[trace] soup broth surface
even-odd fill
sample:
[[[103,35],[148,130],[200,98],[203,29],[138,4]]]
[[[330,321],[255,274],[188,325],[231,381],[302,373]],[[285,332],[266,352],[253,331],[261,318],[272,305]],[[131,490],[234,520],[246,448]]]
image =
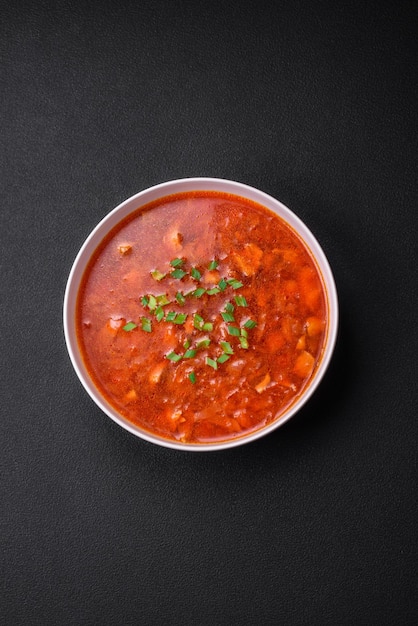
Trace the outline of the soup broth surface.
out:
[[[77,302],[77,337],[86,367],[97,388],[119,414],[142,429],[161,437],[186,443],[214,443],[241,437],[266,426],[278,418],[295,402],[312,379],[320,361],[325,340],[327,323],[327,304],[321,275],[308,249],[290,226],[273,212],[244,198],[223,193],[200,191],[169,196],[140,208],[117,225],[96,249],[84,274]]]

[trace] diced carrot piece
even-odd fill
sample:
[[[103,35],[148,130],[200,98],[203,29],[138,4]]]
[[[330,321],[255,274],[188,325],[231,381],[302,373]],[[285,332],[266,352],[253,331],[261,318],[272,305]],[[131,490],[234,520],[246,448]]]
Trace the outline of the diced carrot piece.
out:
[[[299,282],[301,293],[301,297],[311,311],[316,311],[320,303],[321,290],[318,277],[313,268],[309,267],[303,267],[299,274]]]
[[[273,353],[277,352],[284,346],[286,342],[286,338],[280,330],[276,330],[278,331],[273,331],[267,334],[266,339],[266,344],[269,351]]]
[[[324,321],[317,317],[312,317],[314,316],[307,318],[306,324],[307,334],[310,336],[315,336],[323,332],[324,326]]]
[[[209,270],[204,273],[203,277],[203,281],[206,283],[213,284],[217,284],[221,280],[221,276],[218,270]]]
[[[184,329],[187,334],[191,334],[193,332],[194,326],[193,316],[189,314],[184,324]]]
[[[267,372],[263,379],[255,386],[255,390],[260,394],[267,388],[271,381],[271,378],[269,373]]]
[[[295,365],[293,370],[296,375],[302,378],[307,378],[311,373],[313,369],[315,361],[314,357],[307,351],[303,351],[296,359]]]
[[[306,339],[305,335],[301,335],[296,345],[296,349],[299,350],[305,350],[306,344]]]
[[[118,250],[121,255],[127,255],[131,253],[132,251],[132,246],[129,244],[123,244],[118,246]]]
[[[315,289],[308,291],[305,296],[305,300],[308,307],[312,312],[317,311],[320,304],[321,291],[318,289]]]
[[[149,381],[154,384],[158,383],[165,368],[166,368],[167,364],[166,362],[161,362],[157,364],[151,369],[149,376]]]
[[[137,398],[137,394],[135,390],[133,389],[131,389],[125,396],[125,402],[127,402],[127,403],[135,401]]]

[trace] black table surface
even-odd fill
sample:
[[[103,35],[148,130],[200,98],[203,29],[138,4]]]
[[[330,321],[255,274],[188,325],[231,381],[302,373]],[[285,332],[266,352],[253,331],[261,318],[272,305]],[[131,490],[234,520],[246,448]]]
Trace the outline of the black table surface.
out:
[[[413,2],[302,2],[104,1],[100,3],[41,0],[37,2],[2,2],[0,14],[1,219],[1,574],[0,623],[7,625],[200,625],[410,625],[418,623],[417,582],[417,418],[418,288],[416,9]],[[255,186],[281,200],[303,219],[322,245],[335,274],[341,310],[338,344],[329,371],[313,398],[293,420],[264,439],[229,451],[195,454],[161,448],[136,438],[108,419],[86,394],[74,372],[65,347],[62,324],[63,293],[72,263],[87,234],[109,210],[136,192],[163,181],[190,176],[222,177]]]

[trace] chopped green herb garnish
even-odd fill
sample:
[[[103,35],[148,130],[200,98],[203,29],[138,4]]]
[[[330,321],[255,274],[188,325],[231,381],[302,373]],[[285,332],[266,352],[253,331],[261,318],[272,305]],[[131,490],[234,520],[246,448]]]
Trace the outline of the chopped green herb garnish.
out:
[[[217,361],[209,357],[206,357],[206,364],[216,370],[217,370],[218,366]]]
[[[143,331],[151,333],[152,331],[152,327],[151,320],[145,317],[142,317],[141,320],[141,327]]]
[[[177,269],[176,269],[170,274],[172,278],[179,279],[181,280],[187,273],[181,269],[179,268]]]
[[[176,296],[175,297],[176,301],[181,305],[184,305],[185,301],[185,297],[184,296],[181,292],[177,292]]]
[[[195,314],[193,318],[193,324],[195,328],[200,330],[202,327],[204,323],[204,319],[200,316],[201,315]]]
[[[137,324],[136,324],[133,322],[128,322],[127,324],[123,326],[123,330],[129,332],[136,328],[137,328]]]
[[[187,318],[187,314],[181,313],[177,313],[176,317],[172,321],[176,324],[184,324]]]
[[[248,343],[248,339],[246,337],[240,336],[239,341],[240,339],[241,346],[242,348],[247,349],[248,349],[249,345]]]
[[[237,306],[242,307],[247,307],[248,305],[245,297],[243,296],[235,296],[235,298],[234,298],[237,305]]]
[[[199,299],[205,294],[213,296],[225,291],[229,285],[234,291],[244,286],[238,278],[221,278],[218,283],[207,289],[199,285],[187,292],[178,290],[172,302],[166,293],[159,295],[148,294],[141,297],[141,305],[153,313],[157,322],[166,321],[178,325],[185,324],[189,314],[171,310],[166,313],[163,307],[171,303],[184,306],[189,295]],[[231,302],[227,302],[220,314],[226,325],[228,334],[239,339],[240,344],[243,349],[248,349],[249,345],[247,329],[254,328],[258,323],[249,318],[241,327],[235,320],[235,307],[247,307],[248,303],[245,297],[241,295],[235,295]],[[175,279],[181,280],[186,276],[198,282],[202,279],[202,272],[196,266],[186,271],[189,265],[185,265],[187,259],[178,257],[173,259],[169,262],[171,267],[169,274],[154,268],[150,273],[154,280],[161,281],[168,275]],[[206,349],[212,343],[207,334],[204,338],[197,342],[193,341],[190,337],[184,340],[182,354],[174,351],[167,354],[166,358],[174,363],[178,362],[183,359],[193,359],[199,350]],[[216,371],[219,365],[227,362],[234,353],[234,349],[229,341],[221,341],[216,345],[222,348],[222,353],[216,359],[206,356],[205,363]],[[213,331],[215,324],[211,321],[205,321],[203,317],[197,313],[192,313],[193,321],[193,327],[199,331],[209,333]],[[138,323],[128,322],[122,329],[129,332],[139,326],[146,332],[152,332],[152,321],[147,317],[142,317]],[[214,259],[207,264],[208,271],[216,270],[220,263]],[[196,384],[196,373],[192,371],[187,375],[192,384]]]
[[[160,306],[159,305],[155,311],[155,316],[158,322],[160,322],[164,317],[164,311],[162,307]]]
[[[242,287],[243,285],[243,283],[236,279],[228,279],[227,282],[233,289],[237,289]]]
[[[201,274],[197,268],[193,267],[190,272],[191,275],[194,279],[199,281],[201,278]]]
[[[221,315],[224,321],[227,322],[234,322],[235,320],[234,316],[230,313],[226,312],[221,312]]]
[[[225,341],[221,341],[220,344],[225,354],[230,354],[230,355],[234,353],[234,352],[230,343]]]
[[[210,345],[211,341],[210,339],[205,339],[198,342],[197,341],[196,348],[199,349],[200,349],[208,347]]]
[[[153,278],[158,281],[161,281],[166,275],[166,274],[159,271],[160,270],[155,270],[151,272],[152,279]]]
[[[150,294],[148,304],[148,308],[152,311],[156,309],[157,307],[157,301],[155,296],[151,295]]]
[[[164,306],[170,303],[170,301],[167,295],[165,294],[161,294],[156,297],[157,302],[160,306]]]

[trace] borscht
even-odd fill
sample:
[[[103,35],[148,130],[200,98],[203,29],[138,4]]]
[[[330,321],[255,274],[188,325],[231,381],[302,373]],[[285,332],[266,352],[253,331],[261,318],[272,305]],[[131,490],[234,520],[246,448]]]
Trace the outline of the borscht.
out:
[[[169,195],[142,206],[119,222],[94,251],[81,280],[76,307],[76,331],[79,348],[86,368],[96,387],[115,411],[137,427],[161,438],[187,444],[211,444],[244,437],[275,422],[298,400],[312,380],[319,366],[326,341],[328,321],[327,297],[321,273],[310,251],[295,230],[273,211],[244,197],[217,191],[193,191]]]

